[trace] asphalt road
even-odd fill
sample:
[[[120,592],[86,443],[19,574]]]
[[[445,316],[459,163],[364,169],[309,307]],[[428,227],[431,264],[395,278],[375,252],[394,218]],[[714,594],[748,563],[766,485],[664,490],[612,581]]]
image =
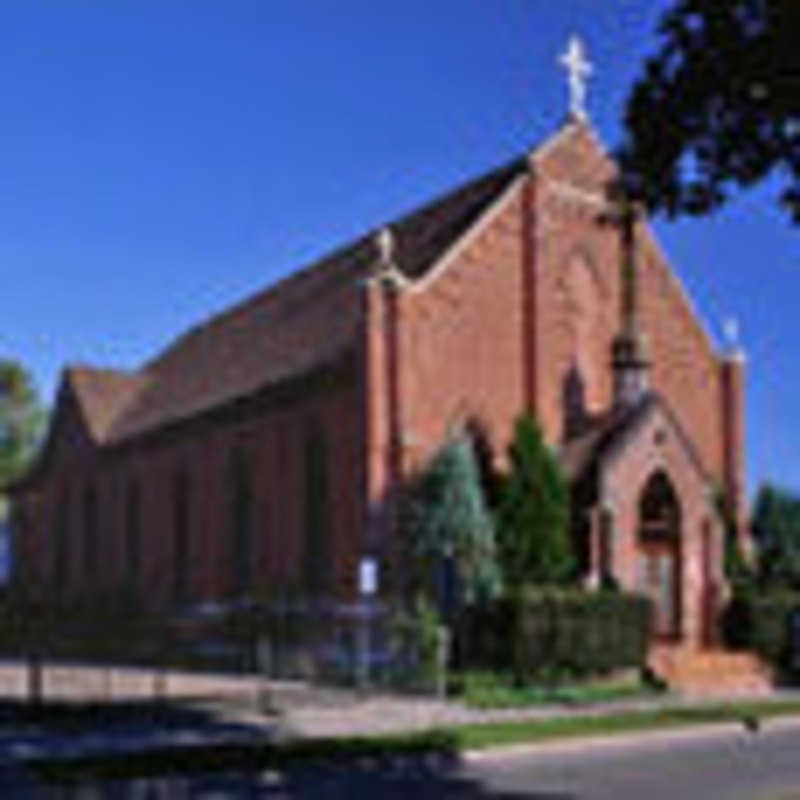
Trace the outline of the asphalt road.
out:
[[[416,771],[402,768],[353,770],[300,770],[293,774],[230,775],[152,778],[131,782],[49,789],[16,782],[23,776],[8,773],[0,778],[0,797],[63,800],[114,798],[118,800],[221,800],[227,798],[286,800],[293,798],[324,798],[350,800],[365,798],[476,800],[649,800],[800,800],[800,721],[789,726],[785,723],[771,723],[755,735],[742,730],[674,732],[597,742],[550,745],[515,753],[480,755],[453,771]]]
[[[574,743],[566,747],[547,747],[538,752],[484,758],[467,766],[467,773],[479,780],[484,794],[475,797],[539,800],[680,800],[800,800],[800,723],[768,723],[757,735],[742,731],[674,733],[588,746]]]

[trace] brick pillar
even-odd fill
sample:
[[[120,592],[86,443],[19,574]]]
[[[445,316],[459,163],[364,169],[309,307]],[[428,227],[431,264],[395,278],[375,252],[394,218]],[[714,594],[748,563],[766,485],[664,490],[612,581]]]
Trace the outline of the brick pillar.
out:
[[[524,188],[523,201],[522,247],[523,269],[522,291],[523,311],[522,317],[524,394],[526,411],[535,416],[537,412],[537,354],[538,338],[536,334],[536,307],[537,303],[536,284],[536,220],[535,216],[536,190],[534,167],[531,163],[529,176]]]
[[[362,553],[381,556],[386,548],[390,522],[390,497],[398,477],[398,435],[397,303],[396,288],[383,276],[377,275],[367,279],[362,286],[362,353],[361,360],[363,419],[363,475],[364,525],[362,539]],[[385,564],[381,563],[381,584],[385,577]]]
[[[723,357],[720,364],[723,440],[723,481],[730,512],[735,524],[737,541],[743,555],[749,557],[752,550],[752,544],[748,526],[745,491],[744,425],[745,359],[741,350],[737,349]]]

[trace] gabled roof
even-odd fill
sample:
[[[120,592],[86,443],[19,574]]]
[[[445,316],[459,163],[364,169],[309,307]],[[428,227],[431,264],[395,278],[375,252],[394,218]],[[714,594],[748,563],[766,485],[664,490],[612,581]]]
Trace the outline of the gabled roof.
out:
[[[652,411],[658,408],[662,411],[677,434],[679,440],[697,469],[705,479],[710,480],[710,476],[693,444],[669,406],[657,392],[649,392],[634,406],[627,408],[617,408],[596,420],[584,433],[569,440],[559,450],[559,459],[564,475],[571,484],[577,484],[592,474],[593,469],[620,447],[624,446],[626,438],[634,433],[640,424],[646,420]]]
[[[138,372],[128,373],[84,367],[67,370],[89,430],[97,445],[116,443],[219,406],[329,363],[354,343],[359,312],[356,282],[368,274],[378,256],[374,231],[187,332]],[[527,157],[522,157],[467,183],[418,210],[391,223],[395,246],[395,266],[408,279],[418,279],[458,240],[527,168]]]
[[[98,441],[105,440],[113,423],[142,386],[144,379],[142,375],[107,369],[99,369],[83,366],[72,366],[65,371],[65,379],[73,391],[80,406],[87,429],[92,438]]]

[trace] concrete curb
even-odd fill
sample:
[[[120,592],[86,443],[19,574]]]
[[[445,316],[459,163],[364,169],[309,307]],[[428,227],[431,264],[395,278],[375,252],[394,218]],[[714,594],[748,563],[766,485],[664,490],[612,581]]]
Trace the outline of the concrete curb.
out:
[[[745,730],[741,722],[699,723],[611,734],[578,736],[544,740],[537,742],[522,742],[511,745],[501,745],[462,751],[461,757],[465,764],[477,764],[523,757],[586,753],[587,749],[592,751],[657,748],[671,743],[732,736],[747,741],[758,735],[775,730],[800,729],[800,714],[762,719],[760,734],[754,734]]]

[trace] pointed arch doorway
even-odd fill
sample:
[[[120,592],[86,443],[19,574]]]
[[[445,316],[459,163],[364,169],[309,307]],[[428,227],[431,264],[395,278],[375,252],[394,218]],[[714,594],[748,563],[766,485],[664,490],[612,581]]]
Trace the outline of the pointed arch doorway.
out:
[[[677,495],[669,478],[664,471],[659,470],[651,475],[640,494],[638,542],[639,591],[651,600],[653,611],[653,632],[656,637],[666,640],[679,639],[681,628],[681,511]]]

